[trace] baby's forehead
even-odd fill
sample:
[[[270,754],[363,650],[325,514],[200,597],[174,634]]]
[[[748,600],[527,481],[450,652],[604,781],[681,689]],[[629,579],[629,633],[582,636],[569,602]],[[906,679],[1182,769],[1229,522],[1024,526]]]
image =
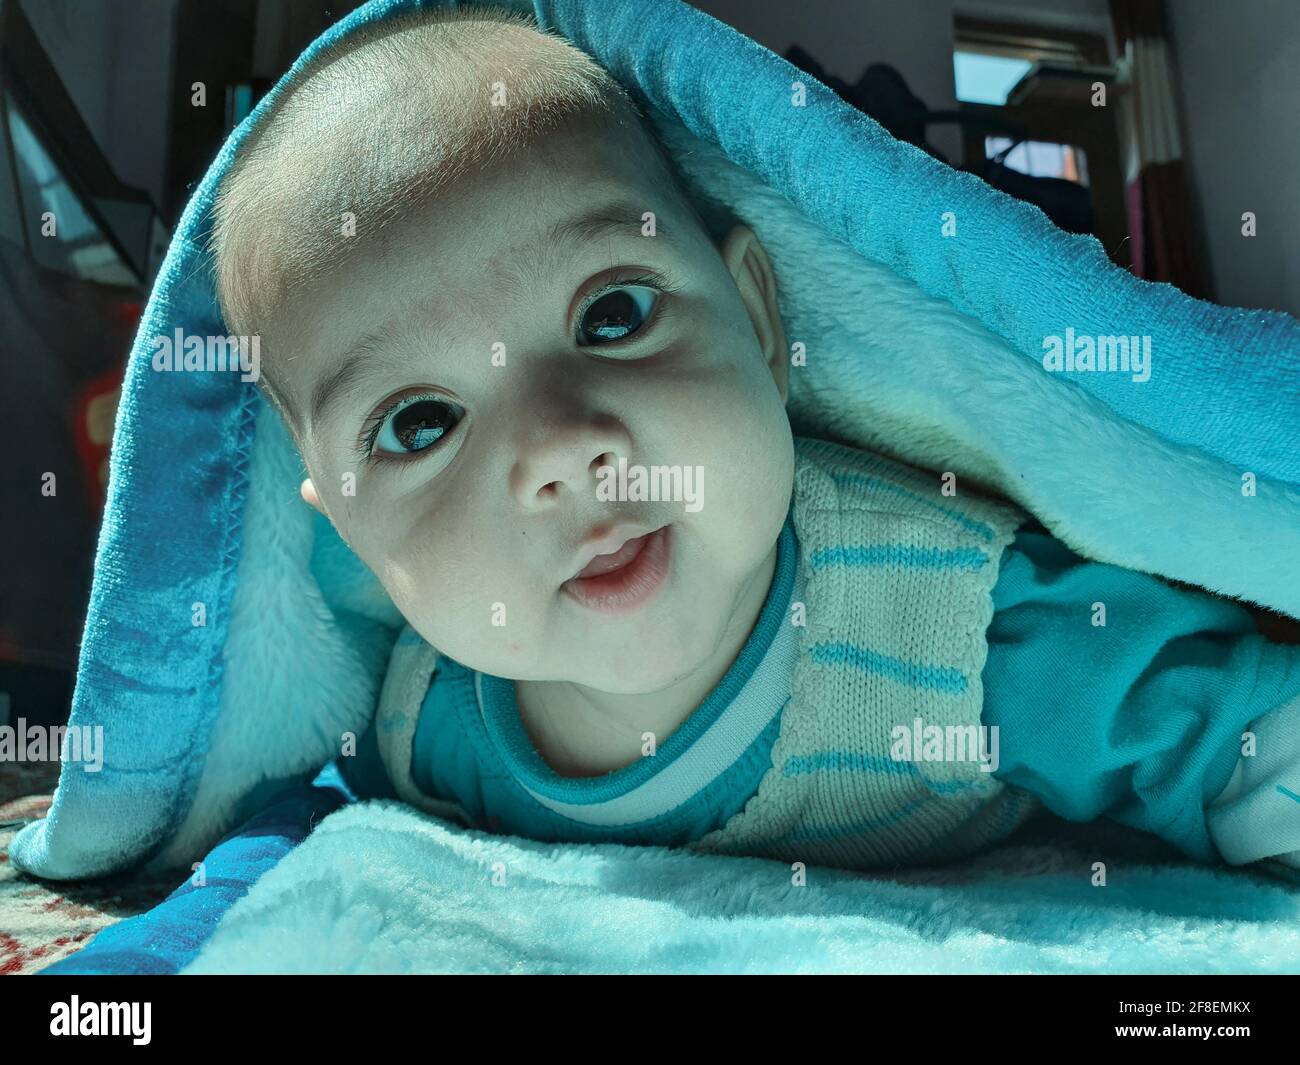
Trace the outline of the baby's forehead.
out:
[[[643,156],[633,161],[629,145],[598,123],[577,123],[465,175],[420,202],[385,234],[366,234],[354,254],[342,259],[307,286],[276,315],[277,349],[293,351],[293,404],[309,417],[314,389],[349,355],[420,350],[446,350],[490,336],[506,309],[558,307],[585,278],[620,261],[674,269],[690,252],[697,237],[687,209],[670,210],[670,190]],[[655,214],[655,253],[646,255],[647,216]]]
[[[574,249],[576,240],[564,239],[588,233],[594,238],[606,235],[601,227],[606,215],[619,214],[622,222],[642,222],[649,216],[661,216],[674,204],[687,218],[694,211],[640,117],[598,112],[565,116],[546,128],[532,130],[496,151],[440,161],[438,179],[422,186],[417,176],[410,182],[387,182],[358,196],[356,213],[343,212],[344,236],[358,248],[375,243],[381,252],[394,241],[417,230],[453,234],[500,229],[525,239],[556,225],[554,258]],[[396,150],[407,144],[414,154],[427,150],[428,133],[396,127],[391,138]],[[486,251],[478,241],[460,244],[446,242],[445,253],[479,255]],[[351,163],[346,153],[336,154],[332,165],[345,172]]]
[[[273,272],[307,283],[324,272],[346,268],[356,252],[377,246],[382,251],[392,240],[432,219],[448,234],[470,230],[487,220],[516,219],[521,232],[530,231],[560,191],[606,201],[622,200],[639,215],[657,210],[677,189],[639,118],[596,112],[567,115],[546,127],[527,131],[503,143],[492,143],[488,132],[467,132],[464,127],[441,132],[396,118],[371,132],[383,140],[392,164],[377,169],[365,183],[358,180],[356,154],[335,138],[303,150],[297,161],[307,172],[307,188],[284,203],[284,218],[294,231],[293,239],[263,243],[263,234],[249,232]],[[511,177],[511,194],[496,195],[497,177]]]
[[[425,282],[404,283],[404,272],[416,271],[431,284],[442,283],[454,294],[460,287],[477,292],[477,283],[491,286],[484,300],[534,296],[537,302],[547,299],[551,281],[570,272],[567,265],[576,260],[611,266],[610,256],[632,258],[644,251],[644,237],[654,236],[658,258],[680,258],[695,231],[689,205],[675,205],[671,180],[652,166],[650,148],[634,146],[635,131],[612,129],[598,122],[577,122],[518,146],[509,156],[477,165],[412,204],[389,225],[374,228],[374,220],[358,217],[354,254],[342,256],[318,278],[336,295],[351,292],[345,303],[327,300],[325,307],[370,310],[375,302],[391,303]]]
[[[215,211],[212,246],[217,258],[218,296],[231,324],[246,325],[289,287],[336,265],[352,251],[351,226],[370,234],[435,196],[441,188],[485,165],[507,159],[544,168],[547,132],[590,116],[619,118],[612,128],[631,133],[639,116],[623,88],[581,50],[530,25],[467,14],[464,20],[445,10],[356,31],[335,54],[321,55],[280,92],[243,145],[221,185]]]

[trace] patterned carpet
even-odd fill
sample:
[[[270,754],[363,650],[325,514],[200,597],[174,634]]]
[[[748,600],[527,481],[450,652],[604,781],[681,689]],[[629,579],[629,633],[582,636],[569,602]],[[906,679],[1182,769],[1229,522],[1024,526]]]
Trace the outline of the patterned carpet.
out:
[[[46,816],[58,778],[59,762],[0,762],[0,975],[31,974],[79,950],[103,928],[152,908],[178,885],[175,872],[165,879],[122,876],[96,881],[40,881],[15,870],[8,861],[9,842],[26,823]]]

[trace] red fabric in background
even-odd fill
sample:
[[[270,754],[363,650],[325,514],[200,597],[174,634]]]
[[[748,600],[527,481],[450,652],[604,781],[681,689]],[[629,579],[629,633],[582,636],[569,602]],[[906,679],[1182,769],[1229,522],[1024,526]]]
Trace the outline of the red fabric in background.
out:
[[[1131,240],[1131,273],[1148,280],[1171,283],[1189,295],[1204,299],[1211,298],[1195,235],[1185,162],[1181,160],[1143,164],[1136,179],[1126,187],[1126,204]],[[1159,40],[1168,48],[1165,0],[1108,0],[1118,49],[1122,55],[1129,41],[1141,38]],[[1176,96],[1177,86],[1153,87],[1133,84],[1133,94],[1168,91]],[[1142,109],[1134,107],[1134,121],[1141,121]]]
[[[1189,295],[1199,298],[1209,298],[1197,255],[1194,251],[1191,217],[1184,162],[1178,161],[1146,165],[1126,190],[1127,212],[1130,226],[1132,273],[1150,281],[1172,283]]]

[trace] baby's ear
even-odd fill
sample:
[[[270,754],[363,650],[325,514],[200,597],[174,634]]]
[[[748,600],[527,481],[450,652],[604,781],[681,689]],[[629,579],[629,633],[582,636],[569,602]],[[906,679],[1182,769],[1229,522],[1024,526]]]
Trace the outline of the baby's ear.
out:
[[[300,487],[300,493],[304,501],[308,503],[323,515],[325,515],[325,511],[312,481],[309,477],[303,481]]]
[[[720,253],[736,284],[749,316],[764,356],[771,370],[783,404],[788,396],[788,357],[783,326],[778,307],[777,285],[771,261],[760,240],[750,227],[737,224],[724,238]]]

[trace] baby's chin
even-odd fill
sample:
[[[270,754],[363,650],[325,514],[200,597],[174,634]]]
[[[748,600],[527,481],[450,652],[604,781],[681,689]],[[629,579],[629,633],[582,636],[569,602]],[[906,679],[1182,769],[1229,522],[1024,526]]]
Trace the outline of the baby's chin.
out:
[[[606,661],[594,653],[590,659],[574,661],[571,654],[565,662],[552,662],[549,666],[538,668],[520,668],[509,663],[495,663],[496,668],[471,667],[478,671],[512,680],[540,683],[567,683],[611,694],[624,695],[647,694],[665,689],[692,673],[702,665],[702,660],[685,663],[671,655],[659,656],[649,649],[644,660],[631,667]]]
[[[612,663],[596,659],[590,662],[571,666],[563,677],[549,678],[565,681],[611,694],[624,695],[643,695],[663,690],[691,675],[705,664],[709,656],[701,650],[693,659],[684,659],[681,655],[670,649],[658,650],[652,647],[643,647],[640,652],[640,661],[634,664]]]
[[[687,609],[677,610],[667,619],[639,628],[633,637],[611,628],[596,628],[587,640],[578,640],[557,650],[556,664],[565,675],[554,677],[614,694],[646,694],[664,689],[710,665],[717,654],[727,629],[727,619],[708,612],[702,600]]]
[[[599,639],[583,645],[567,640],[561,646],[545,647],[540,640],[531,647],[523,645],[504,655],[500,649],[467,649],[463,657],[448,649],[448,655],[470,669],[509,680],[542,683],[564,682],[611,694],[626,695],[649,694],[666,688],[702,668],[710,659],[717,646],[716,640],[682,646],[680,639],[666,633],[662,639],[640,638],[615,650],[599,646]]]

